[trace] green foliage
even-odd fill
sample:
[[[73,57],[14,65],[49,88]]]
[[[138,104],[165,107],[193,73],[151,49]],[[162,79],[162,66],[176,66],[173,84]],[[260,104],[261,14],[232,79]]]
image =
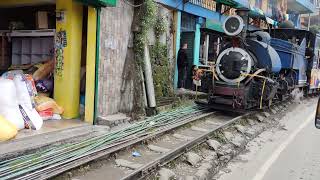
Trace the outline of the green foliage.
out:
[[[154,25],[156,21],[157,13],[157,7],[156,3],[152,0],[145,0],[145,2],[140,13],[140,20],[139,29],[140,27],[139,33],[138,31],[135,35],[134,43],[135,42],[134,46],[134,50],[136,55],[136,59],[139,65],[141,65],[143,61],[144,49],[144,47],[147,42],[147,36],[148,32]]]
[[[160,38],[161,35],[166,32],[167,23],[164,17],[160,16],[159,16],[156,21],[154,29],[155,30],[155,34],[157,39]]]
[[[139,68],[140,68],[142,67],[139,67],[143,65],[144,51],[145,37],[142,32],[138,32],[135,34],[134,45],[134,50],[136,58],[136,62],[137,62]]]
[[[314,25],[310,26],[310,31],[314,33],[320,33],[320,25]]]
[[[170,66],[168,57],[167,52],[167,46],[157,41],[155,45],[151,48],[151,52],[153,75],[156,97],[167,97],[172,95],[172,90],[173,92],[172,85],[170,71]]]
[[[170,71],[170,67],[166,44],[162,44],[158,41],[161,35],[166,32],[167,23],[164,17],[158,15],[158,8],[156,3],[152,0],[145,0],[145,1],[140,12],[139,31],[135,33],[134,46],[134,50],[136,58],[137,63],[140,68],[143,64],[144,52],[144,45],[149,42],[147,38],[149,30],[153,29],[156,37],[156,41],[155,45],[151,47],[150,51],[151,61],[153,71],[153,75],[154,83],[155,87],[156,97],[171,96],[173,91],[171,78]]]
[[[156,40],[155,44],[151,49],[151,53],[153,74],[155,87],[155,91],[156,97],[169,97],[173,95],[173,90],[171,77],[171,73],[169,61],[167,45],[165,44],[160,43],[159,39],[161,35],[162,35],[166,32],[167,28],[167,22],[166,22],[164,17],[160,16],[157,17],[154,29]]]
[[[157,7],[156,3],[152,0],[145,0],[145,5],[143,9],[144,9],[143,13],[141,17],[141,32],[143,32],[145,34],[153,27],[156,21],[157,13],[158,8]]]

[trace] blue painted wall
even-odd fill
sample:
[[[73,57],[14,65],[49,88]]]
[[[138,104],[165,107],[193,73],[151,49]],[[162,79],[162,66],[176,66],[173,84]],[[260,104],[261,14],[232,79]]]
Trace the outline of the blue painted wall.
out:
[[[202,17],[209,19],[216,19],[223,21],[226,17],[227,16],[221,15],[218,12],[212,11],[190,3],[183,4],[183,1],[181,0],[155,0],[159,3],[166,5],[175,9],[189,13],[197,16]]]
[[[177,16],[176,23],[175,31],[176,31],[175,37],[176,41],[175,44],[176,42],[175,50],[176,50],[175,54],[176,52],[176,61],[177,59],[178,53],[178,52],[180,48],[180,39],[181,31],[180,33],[181,25],[181,13],[181,12],[179,11],[175,12],[175,14]],[[176,62],[175,60],[175,66],[174,83],[174,88],[176,89],[178,85],[178,72],[177,61]]]
[[[194,54],[193,65],[199,65],[200,49],[200,43],[201,33],[200,29],[201,25],[200,23],[196,23],[195,39],[194,42]]]

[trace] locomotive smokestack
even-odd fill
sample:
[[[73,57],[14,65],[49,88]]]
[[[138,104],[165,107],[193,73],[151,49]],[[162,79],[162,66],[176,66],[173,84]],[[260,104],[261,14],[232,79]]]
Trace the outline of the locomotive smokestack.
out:
[[[243,29],[241,33],[242,38],[246,38],[248,27],[249,16],[249,12],[250,10],[246,8],[240,8],[236,10],[237,15],[241,17],[243,19],[243,23],[244,25]]]
[[[246,33],[248,28],[249,10],[247,9],[241,8],[243,9],[237,9],[237,15],[228,16],[225,20],[223,24],[223,28],[226,35],[227,34],[229,36],[237,36],[240,34],[243,39],[247,38],[246,37]]]

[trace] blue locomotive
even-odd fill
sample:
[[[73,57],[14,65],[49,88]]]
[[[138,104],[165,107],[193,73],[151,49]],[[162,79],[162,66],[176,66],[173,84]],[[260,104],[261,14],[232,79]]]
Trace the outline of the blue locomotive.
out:
[[[226,109],[243,110],[261,108],[270,106],[275,99],[282,100],[288,96],[293,90],[298,90],[307,94],[318,92],[320,85],[320,66],[319,62],[320,54],[320,35],[305,30],[295,29],[272,29],[266,30],[246,31],[245,24],[243,17],[237,16],[229,16],[224,23],[223,27],[227,35],[224,46],[220,52],[218,57],[212,70],[207,72],[203,77],[203,81],[209,92],[208,104],[219,109]]]

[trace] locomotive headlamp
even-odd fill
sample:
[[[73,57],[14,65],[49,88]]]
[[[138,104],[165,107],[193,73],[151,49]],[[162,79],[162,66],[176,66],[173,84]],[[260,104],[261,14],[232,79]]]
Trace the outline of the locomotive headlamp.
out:
[[[244,27],[244,23],[242,18],[241,17],[237,15],[233,15],[226,18],[226,19],[223,23],[223,29],[226,34],[230,36],[236,36],[241,33]]]

